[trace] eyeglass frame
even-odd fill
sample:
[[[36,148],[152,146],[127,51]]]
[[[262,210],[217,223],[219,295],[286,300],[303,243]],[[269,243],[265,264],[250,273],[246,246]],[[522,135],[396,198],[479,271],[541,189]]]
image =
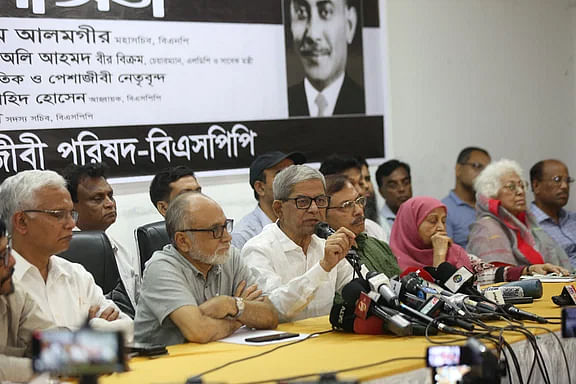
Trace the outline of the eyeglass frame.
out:
[[[518,188],[521,187],[525,193],[528,189],[529,184],[528,181],[524,180],[520,184],[515,182],[510,182],[504,185],[502,185],[502,188],[506,188],[508,190],[513,193],[517,193]]]
[[[357,199],[344,201],[340,206],[334,206],[330,207],[329,205],[326,209],[341,209],[347,211],[352,211],[355,206],[357,205],[363,208],[365,207],[367,202],[367,198],[364,196],[360,196],[356,198]],[[361,203],[360,205],[359,201],[363,201],[362,205]],[[345,207],[346,204],[349,204],[349,206]]]
[[[0,252],[0,265],[5,266],[3,267],[8,267],[10,263],[10,258],[12,249],[11,242],[11,238],[9,235],[6,247],[1,251]],[[4,262],[2,264],[1,260],[2,261]]]
[[[41,209],[27,209],[20,212],[27,213],[42,213],[47,214],[51,216],[59,221],[64,221],[69,217],[73,219],[75,224],[78,220],[79,213],[75,210],[71,210],[59,209],[55,210]],[[66,216],[60,216],[64,214],[62,213],[66,213]]]
[[[331,198],[330,196],[326,195],[319,195],[313,198],[308,196],[299,196],[294,198],[290,198],[280,199],[282,201],[288,201],[293,200],[297,209],[308,210],[311,206],[313,201],[319,210],[320,209],[328,208],[330,204]],[[309,201],[308,205],[305,207],[299,207],[297,201],[300,199],[308,199]],[[326,198],[327,202],[326,206],[319,206],[317,202],[317,199],[322,197]]]
[[[233,227],[234,219],[226,219],[224,224],[217,224],[212,226],[212,228],[196,228],[182,229],[175,232],[212,232],[213,238],[216,239],[221,239],[224,234],[225,229],[229,234],[233,232]],[[220,234],[218,236],[216,233],[217,230],[220,230]]]

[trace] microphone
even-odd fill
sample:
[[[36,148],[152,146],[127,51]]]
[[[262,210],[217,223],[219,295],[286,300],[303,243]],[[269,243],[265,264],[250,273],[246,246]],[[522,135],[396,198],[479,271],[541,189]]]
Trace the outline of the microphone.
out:
[[[391,309],[379,306],[366,293],[365,285],[358,279],[354,279],[342,288],[342,296],[347,304],[356,307],[355,314],[359,317],[366,318],[371,315],[377,316],[384,321],[386,329],[399,336],[404,336],[412,334],[412,326],[410,322],[398,314],[398,312]]]
[[[503,296],[531,297],[534,299],[538,299],[542,297],[543,293],[543,287],[542,282],[538,279],[526,279],[513,282],[506,283],[498,287],[502,289]],[[508,290],[508,288],[521,288],[522,295],[514,294],[515,290]]]
[[[569,285],[565,286],[564,285],[561,295],[557,296],[552,296],[552,300],[556,305],[561,306],[572,305],[576,305],[576,289],[574,285]]]
[[[397,308],[400,306],[400,302],[396,293],[392,290],[389,278],[385,274],[376,272],[369,272],[366,277],[372,291],[378,292],[383,300],[392,308]]]
[[[513,306],[512,304],[504,304],[501,308],[507,313],[512,316],[520,320],[526,320],[535,321],[542,324],[548,323],[548,320],[537,315],[536,314],[525,311]]]
[[[472,296],[478,296],[483,297],[479,291],[473,286],[473,281],[474,275],[465,267],[458,268],[447,262],[443,262],[434,270],[428,268],[428,272],[435,278],[436,282],[443,286],[450,291],[454,293],[463,293]]]
[[[351,265],[356,273],[361,277],[363,276],[361,272],[359,257],[355,248],[352,246],[345,257]],[[315,233],[319,238],[326,239],[331,235],[335,233],[336,231],[330,227],[328,223],[322,222],[318,222],[315,226]]]
[[[331,310],[329,318],[334,330],[362,334],[379,335],[384,333],[384,321],[375,316],[370,316],[365,319],[356,316],[354,309],[342,304],[334,304]]]

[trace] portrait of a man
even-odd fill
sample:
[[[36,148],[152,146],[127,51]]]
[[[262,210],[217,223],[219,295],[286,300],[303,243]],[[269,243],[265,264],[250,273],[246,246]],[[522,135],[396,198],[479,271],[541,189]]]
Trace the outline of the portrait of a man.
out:
[[[361,85],[363,81],[361,41],[361,15],[359,1],[351,0],[286,0],[287,56],[289,116],[308,116],[321,117],[345,114],[365,114],[365,101],[364,90]],[[351,55],[356,59],[354,65],[350,64]],[[356,49],[352,50],[353,43]]]

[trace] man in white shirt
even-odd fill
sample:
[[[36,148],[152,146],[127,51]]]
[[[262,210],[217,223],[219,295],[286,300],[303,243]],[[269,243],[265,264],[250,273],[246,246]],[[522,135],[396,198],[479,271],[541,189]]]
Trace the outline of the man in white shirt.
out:
[[[6,179],[0,186],[0,214],[5,221],[12,236],[13,254],[16,260],[14,281],[37,302],[44,315],[58,326],[70,328],[81,327],[89,318],[92,325],[98,327],[111,327],[106,323],[121,318],[122,322],[115,324],[118,328],[129,330],[132,326],[132,320],[118,309],[115,304],[105,298],[100,287],[96,285],[92,276],[82,266],[53,255],[68,249],[77,217],[77,212],[73,210],[73,204],[64,179],[54,171],[40,171],[33,170],[21,172]]]
[[[53,323],[43,317],[33,299],[26,293],[21,290],[15,290],[12,279],[15,261],[12,255],[6,234],[4,222],[0,221],[0,382],[7,381],[14,381],[18,382],[31,380],[32,374],[32,367],[30,358],[32,351],[32,334],[34,330],[54,327]]]
[[[83,231],[105,231],[116,221],[117,212],[113,189],[106,179],[106,166],[102,163],[93,163],[82,166],[71,164],[63,170],[63,174],[75,208],[78,213],[77,229]],[[130,253],[127,248],[108,234],[111,245],[113,249],[120,277],[131,304],[130,313],[134,313],[136,306],[141,283],[140,268],[140,262],[137,254]]]
[[[380,223],[383,228],[387,228],[388,233],[390,233],[398,210],[401,204],[412,197],[411,172],[409,164],[393,159],[380,164],[376,172],[376,179],[380,193],[385,201],[384,205],[380,212]]]
[[[304,165],[292,165],[279,173],[273,183],[274,199],[273,208],[278,218],[277,222],[265,226],[262,232],[248,241],[242,249],[242,257],[251,268],[259,287],[269,294],[269,298],[279,312],[281,322],[325,315],[330,312],[335,293],[353,278],[353,269],[344,259],[354,241],[354,233],[343,227],[325,241],[314,234],[316,224],[325,219],[325,213],[330,200],[326,194],[324,178],[320,172]]]

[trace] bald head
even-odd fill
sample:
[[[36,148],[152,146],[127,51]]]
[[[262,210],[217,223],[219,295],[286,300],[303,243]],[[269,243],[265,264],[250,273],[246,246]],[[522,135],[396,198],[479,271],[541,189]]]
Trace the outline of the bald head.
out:
[[[209,197],[199,192],[187,192],[176,197],[169,206],[166,212],[166,226],[169,237],[173,243],[176,232],[184,229],[195,228],[203,228],[199,222],[204,221],[209,221],[209,217],[219,214],[223,215],[223,212],[219,204]]]

